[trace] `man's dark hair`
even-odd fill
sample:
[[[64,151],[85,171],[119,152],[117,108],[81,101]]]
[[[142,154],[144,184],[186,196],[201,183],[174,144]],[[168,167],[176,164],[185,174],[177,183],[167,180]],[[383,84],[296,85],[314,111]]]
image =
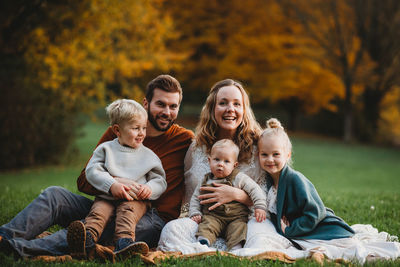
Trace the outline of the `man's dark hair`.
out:
[[[163,90],[163,91],[172,93],[177,92],[179,93],[179,103],[181,102],[182,98],[182,89],[180,84],[177,79],[169,75],[164,74],[158,76],[147,84],[146,90],[145,93],[145,97],[148,102],[151,102],[152,98],[154,94],[154,90],[157,89]]]

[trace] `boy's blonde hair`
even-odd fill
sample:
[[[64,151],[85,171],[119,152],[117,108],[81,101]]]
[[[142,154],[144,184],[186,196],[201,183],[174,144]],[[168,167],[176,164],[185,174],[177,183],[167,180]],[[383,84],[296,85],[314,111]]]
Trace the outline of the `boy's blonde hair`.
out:
[[[210,154],[210,156],[213,150],[213,149],[220,148],[228,148],[232,149],[235,154],[235,158],[238,159],[239,153],[240,152],[239,148],[232,140],[228,139],[222,139],[214,143],[214,144],[211,149]]]
[[[127,99],[118,99],[113,102],[106,107],[106,112],[108,116],[110,121],[110,125],[118,124],[119,125],[123,123],[128,122],[132,120],[136,120],[140,117],[144,116],[147,121],[147,113],[143,106],[137,102],[133,100]]]
[[[266,127],[262,132],[259,139],[259,143],[263,138],[274,136],[279,137],[284,144],[284,148],[285,148],[287,152],[292,152],[292,144],[289,137],[286,132],[284,128],[281,124],[279,120],[275,118],[272,118],[266,121]],[[291,165],[292,161],[291,156],[287,164]]]

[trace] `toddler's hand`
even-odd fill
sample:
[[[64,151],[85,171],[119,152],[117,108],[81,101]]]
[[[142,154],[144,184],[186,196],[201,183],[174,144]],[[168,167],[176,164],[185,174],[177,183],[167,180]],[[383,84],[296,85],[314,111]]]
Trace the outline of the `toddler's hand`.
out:
[[[257,222],[261,222],[265,220],[266,218],[266,211],[261,209],[255,209],[255,217]]]
[[[123,184],[118,182],[116,182],[112,184],[110,188],[110,191],[113,197],[117,199],[124,199],[130,201],[134,199],[128,194],[130,188]]]
[[[136,193],[138,199],[141,200],[149,199],[152,193],[152,191],[150,187],[146,185],[140,184],[137,192]]]
[[[282,216],[281,221],[281,228],[283,233],[285,233],[285,231],[286,227],[290,226],[290,222],[288,220],[285,216]]]
[[[198,224],[201,222],[202,218],[202,216],[200,215],[197,215],[193,216],[190,218]]]
[[[129,187],[130,187],[130,191],[128,192],[131,197],[135,200],[139,200],[139,199],[137,195],[138,194],[141,187],[140,188],[140,184],[136,183],[132,184],[130,184]]]

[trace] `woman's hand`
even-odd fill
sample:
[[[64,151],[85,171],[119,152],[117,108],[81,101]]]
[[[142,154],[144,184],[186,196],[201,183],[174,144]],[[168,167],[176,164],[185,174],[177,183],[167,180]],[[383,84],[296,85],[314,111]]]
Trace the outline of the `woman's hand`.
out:
[[[198,224],[201,222],[202,218],[202,216],[200,215],[197,215],[193,216],[190,218]]]
[[[200,191],[206,191],[210,193],[201,194],[199,197],[201,205],[202,204],[216,203],[210,207],[209,206],[209,210],[212,210],[223,204],[228,203],[233,201],[237,201],[246,205],[252,205],[251,201],[247,194],[243,190],[227,185],[223,184],[213,183],[214,187],[208,186],[200,187]]]
[[[285,233],[285,231],[286,227],[290,226],[290,222],[288,220],[284,215],[281,219],[281,228],[283,233]]]

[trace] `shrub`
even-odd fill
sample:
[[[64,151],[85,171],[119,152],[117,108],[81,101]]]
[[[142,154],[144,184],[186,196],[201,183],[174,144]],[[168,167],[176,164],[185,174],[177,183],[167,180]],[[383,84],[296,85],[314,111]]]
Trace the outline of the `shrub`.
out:
[[[78,124],[76,118],[77,110],[64,103],[59,93],[44,89],[35,84],[31,78],[32,73],[27,74],[25,62],[16,56],[8,56],[3,54],[0,66],[0,82],[1,94],[0,103],[2,111],[0,114],[0,122],[2,128],[0,132],[0,169],[10,169],[21,168],[44,163],[56,163],[65,153],[74,139]]]

